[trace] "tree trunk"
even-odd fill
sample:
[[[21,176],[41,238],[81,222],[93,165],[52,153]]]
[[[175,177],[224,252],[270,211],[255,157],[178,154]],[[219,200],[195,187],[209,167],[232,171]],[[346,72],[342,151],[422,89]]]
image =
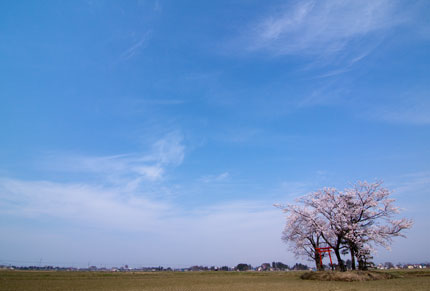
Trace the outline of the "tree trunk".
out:
[[[358,261],[358,269],[360,270],[364,270],[366,269],[364,260],[361,258],[359,258]]]
[[[351,246],[350,250],[351,256],[351,268],[352,270],[356,270],[355,254],[354,250]]]
[[[344,263],[341,257],[341,256],[339,248],[335,248],[337,249],[334,249],[335,254],[338,262],[338,264],[340,271],[345,272],[346,270],[346,268]]]
[[[315,256],[314,258],[316,266],[317,271],[323,271],[324,269],[323,265],[321,263],[320,255],[316,250],[315,252]]]

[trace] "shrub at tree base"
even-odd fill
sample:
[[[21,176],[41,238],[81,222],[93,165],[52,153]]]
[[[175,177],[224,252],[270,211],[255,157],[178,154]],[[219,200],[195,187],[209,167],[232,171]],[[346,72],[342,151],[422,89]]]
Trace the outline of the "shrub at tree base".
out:
[[[382,272],[368,271],[354,271],[340,272],[322,271],[317,272],[310,272],[304,273],[301,277],[301,279],[308,280],[333,281],[343,281],[347,282],[358,281],[367,281],[388,279],[399,278],[392,274]]]

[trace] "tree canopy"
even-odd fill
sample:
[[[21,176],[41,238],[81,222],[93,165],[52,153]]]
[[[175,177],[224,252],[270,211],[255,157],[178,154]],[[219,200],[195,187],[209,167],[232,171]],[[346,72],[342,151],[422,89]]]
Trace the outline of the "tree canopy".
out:
[[[389,249],[392,242],[393,237],[400,236],[404,237],[403,230],[411,228],[413,224],[411,220],[406,218],[396,219],[396,216],[399,212],[399,208],[394,205],[395,200],[389,197],[392,192],[382,186],[382,182],[378,181],[373,183],[359,181],[350,188],[341,191],[335,188],[324,188],[299,198],[294,205],[278,206],[287,214],[285,227],[282,239],[289,244],[296,256],[304,256],[314,261],[318,270],[322,269],[319,255],[316,249],[320,247],[331,247],[336,255],[339,268],[343,271],[347,269],[341,257],[342,253],[351,253],[352,269],[355,269],[356,258],[360,269],[366,269],[367,263],[375,246],[379,245]]]

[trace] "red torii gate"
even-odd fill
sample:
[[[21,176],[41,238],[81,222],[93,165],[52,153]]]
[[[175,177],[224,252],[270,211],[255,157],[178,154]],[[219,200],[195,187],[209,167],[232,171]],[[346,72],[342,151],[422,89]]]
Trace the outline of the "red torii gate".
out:
[[[333,248],[329,247],[322,247],[320,248],[315,248],[318,252],[320,259],[321,266],[323,266],[322,259],[322,254],[327,252],[329,255],[330,261],[330,265],[332,269],[333,270],[334,270],[331,256],[331,249]]]

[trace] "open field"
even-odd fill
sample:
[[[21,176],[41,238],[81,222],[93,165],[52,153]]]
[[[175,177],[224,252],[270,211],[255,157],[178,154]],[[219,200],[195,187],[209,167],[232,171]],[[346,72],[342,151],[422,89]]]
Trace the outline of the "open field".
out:
[[[314,291],[323,290],[430,290],[430,270],[396,270],[391,272],[401,278],[387,280],[360,282],[333,282],[311,281],[299,279],[302,272],[269,272],[265,273],[249,272],[238,273],[234,272],[192,272],[180,273],[176,272],[128,273],[84,272],[0,271],[0,290],[42,290],[47,291],[54,290],[58,291],[65,290],[125,290],[129,291],[140,290],[268,290],[298,290],[303,291],[310,290]]]

